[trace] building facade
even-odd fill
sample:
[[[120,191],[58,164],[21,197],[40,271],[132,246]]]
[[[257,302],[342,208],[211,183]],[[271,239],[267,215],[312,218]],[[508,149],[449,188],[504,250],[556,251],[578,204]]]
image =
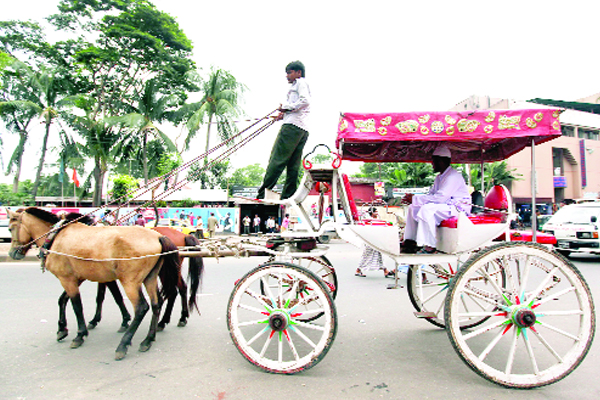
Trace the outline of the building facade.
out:
[[[566,109],[560,116],[562,135],[563,136],[535,147],[536,204],[552,205],[568,199],[597,198],[600,194],[600,115]],[[515,205],[531,204],[532,194],[532,157],[530,147],[505,160],[509,169],[515,169],[520,176],[520,180],[512,182],[509,186]],[[466,111],[481,108],[502,109],[547,108],[538,104],[501,99],[494,99],[484,96],[472,96],[453,107],[452,111]],[[600,100],[600,95],[594,95],[576,101],[597,104]]]

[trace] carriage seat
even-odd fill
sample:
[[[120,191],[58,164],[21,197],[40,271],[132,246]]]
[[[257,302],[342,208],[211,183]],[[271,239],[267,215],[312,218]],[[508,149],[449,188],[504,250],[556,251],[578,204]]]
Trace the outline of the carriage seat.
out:
[[[473,210],[474,214],[468,217],[471,222],[476,225],[481,224],[487,224],[502,223],[506,222],[507,214],[508,209],[509,211],[510,195],[507,188],[503,185],[494,185],[485,198],[484,203],[485,209],[482,211],[477,208],[474,203]],[[457,216],[444,220],[440,225],[440,227],[453,228],[457,228],[458,220]]]

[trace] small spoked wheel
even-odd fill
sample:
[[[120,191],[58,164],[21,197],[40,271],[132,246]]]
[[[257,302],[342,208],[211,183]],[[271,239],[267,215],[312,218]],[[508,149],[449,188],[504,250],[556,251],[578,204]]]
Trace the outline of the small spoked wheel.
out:
[[[429,265],[423,264],[410,266],[407,278],[407,289],[410,300],[416,311],[415,314],[418,318],[422,318],[434,325],[443,328],[445,327],[444,314],[445,299],[448,292],[448,286],[456,274],[457,266],[449,263]],[[469,309],[475,309],[478,311],[489,311],[494,309],[494,306],[481,302],[469,295],[464,295],[463,300],[463,305]],[[478,325],[484,322],[489,317],[483,316],[479,316],[461,319],[459,324],[461,329],[467,329]],[[494,279],[495,283],[501,287],[504,287],[504,277],[501,270],[497,268],[493,271],[489,271],[490,277]]]
[[[590,348],[595,331],[595,320],[594,307],[589,288],[580,272],[565,258],[536,243],[504,243],[487,248],[472,256],[460,269],[450,285],[445,307],[445,319],[448,335],[453,346],[464,362],[477,373],[495,383],[511,388],[533,388],[553,383],[567,376],[582,362]],[[482,317],[488,318],[483,324],[473,329],[461,330],[461,320]],[[493,310],[485,311],[465,307],[466,296],[491,306]],[[503,288],[489,273],[502,269],[506,281]]]
[[[234,343],[242,355],[252,363],[265,370],[274,373],[293,374],[312,367],[321,361],[334,341],[337,330],[337,318],[334,303],[329,289],[318,276],[302,267],[293,264],[281,262],[270,262],[253,269],[237,282],[229,300],[227,313],[229,330]],[[315,319],[316,314],[322,317]]]

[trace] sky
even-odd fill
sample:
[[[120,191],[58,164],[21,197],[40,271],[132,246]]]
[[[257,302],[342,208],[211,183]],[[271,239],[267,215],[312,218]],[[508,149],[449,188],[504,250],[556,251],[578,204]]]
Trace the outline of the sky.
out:
[[[301,60],[305,65],[312,96],[310,134],[305,153],[321,142],[333,148],[340,112],[393,112],[446,110],[472,95],[523,100],[539,97],[567,100],[575,100],[600,92],[599,71],[600,55],[593,44],[597,35],[597,19],[600,3],[589,1],[471,1],[375,0],[365,1],[307,0],[294,2],[233,0],[227,1],[153,0],[157,8],[173,16],[194,46],[194,61],[206,72],[213,66],[227,70],[248,87],[243,106],[248,118],[262,117],[284,101],[288,86],[285,76],[285,67],[290,61]],[[39,21],[57,11],[58,0],[23,0],[2,5],[0,20],[31,19]],[[279,128],[276,124],[230,158],[234,168],[256,163],[266,166],[272,144]],[[203,152],[205,139],[200,135],[184,158],[190,159]],[[10,155],[16,143],[2,131],[4,162]],[[357,168],[357,163],[344,162],[342,168],[353,173]],[[28,148],[25,153],[37,159],[34,148]],[[34,178],[33,166],[22,175]],[[169,133],[175,138],[181,132],[174,128]],[[2,182],[12,179],[3,176]]]

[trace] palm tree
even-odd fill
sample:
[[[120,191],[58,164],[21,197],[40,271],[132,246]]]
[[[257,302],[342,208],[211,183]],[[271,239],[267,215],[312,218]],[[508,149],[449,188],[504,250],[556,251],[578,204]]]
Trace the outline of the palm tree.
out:
[[[35,114],[42,120],[45,130],[42,140],[36,175],[32,190],[32,196],[35,198],[40,181],[47,150],[48,142],[52,123],[59,115],[61,108],[71,104],[71,100],[67,95],[67,91],[64,85],[64,81],[56,78],[53,71],[42,67],[37,71],[19,61],[15,61],[11,66],[11,74],[16,84],[15,89],[19,86],[22,88],[13,92],[18,97],[11,101],[5,102],[3,106],[17,108],[23,111]],[[22,155],[23,148],[20,143],[16,150]]]
[[[158,128],[156,124],[169,119],[171,109],[179,103],[179,97],[174,95],[161,95],[157,83],[152,79],[147,81],[143,92],[137,102],[137,106],[131,106],[132,112],[122,117],[112,117],[105,120],[110,124],[119,124],[132,129],[131,134],[126,136],[119,146],[117,151],[126,158],[132,157],[139,143],[141,144],[143,172],[144,181],[147,185],[149,175],[148,164],[148,136],[151,135],[162,143],[168,152],[175,152],[176,148],[171,139]]]
[[[521,179],[522,174],[516,173],[516,169],[508,170],[506,161],[500,161],[502,162],[497,162],[485,164],[484,169],[484,190],[487,194],[491,187],[497,184],[510,184],[510,182]],[[473,165],[470,170],[472,186],[478,190],[481,188],[481,172],[480,174],[481,166],[479,165]]]
[[[208,80],[203,83],[203,97],[201,101],[195,104],[197,109],[188,120],[186,124],[189,132],[185,142],[185,147],[188,148],[191,140],[196,134],[201,124],[206,123],[207,126],[205,151],[207,152],[210,147],[211,128],[214,120],[216,124],[218,134],[221,140],[226,140],[232,136],[238,131],[233,119],[242,113],[239,103],[239,98],[245,89],[245,86],[237,81],[235,77],[226,71],[213,67]],[[205,158],[205,164],[209,161]],[[201,182],[203,187],[205,182]]]

